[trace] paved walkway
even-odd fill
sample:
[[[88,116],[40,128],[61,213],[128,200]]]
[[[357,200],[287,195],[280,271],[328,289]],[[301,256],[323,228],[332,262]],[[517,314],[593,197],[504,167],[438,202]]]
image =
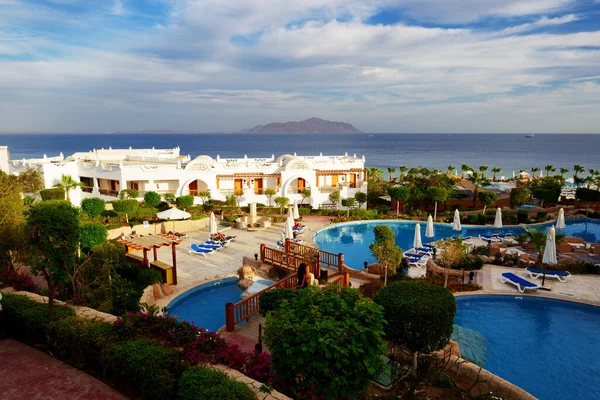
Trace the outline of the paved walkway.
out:
[[[127,398],[102,382],[78,370],[59,361],[44,353],[12,339],[0,340],[0,400],[70,400],[74,399],[81,400],[93,400],[97,399],[110,400],[123,400]]]

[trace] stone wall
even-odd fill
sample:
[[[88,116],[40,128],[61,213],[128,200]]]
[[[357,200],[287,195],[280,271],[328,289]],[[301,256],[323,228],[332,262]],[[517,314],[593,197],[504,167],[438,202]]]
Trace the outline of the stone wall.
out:
[[[198,220],[164,221],[159,223],[151,224],[147,227],[143,225],[137,225],[133,227],[125,226],[118,228],[112,229],[108,231],[108,240],[119,238],[123,233],[126,236],[131,235],[133,231],[141,235],[166,233],[170,231],[184,233],[197,231],[208,226],[209,218],[206,218]]]

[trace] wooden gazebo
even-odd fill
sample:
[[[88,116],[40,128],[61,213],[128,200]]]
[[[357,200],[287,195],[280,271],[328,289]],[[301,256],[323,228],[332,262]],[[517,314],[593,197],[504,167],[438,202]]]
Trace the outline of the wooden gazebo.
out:
[[[148,257],[148,251],[152,249],[154,262],[157,263],[157,249],[163,246],[171,246],[172,252],[173,285],[177,284],[176,246],[181,243],[182,240],[174,236],[166,234],[159,234],[155,235],[150,235],[133,238],[123,238],[117,241],[126,245],[126,253],[130,253],[131,249],[138,250],[143,250],[143,254],[142,265],[147,268],[150,268],[150,261]]]

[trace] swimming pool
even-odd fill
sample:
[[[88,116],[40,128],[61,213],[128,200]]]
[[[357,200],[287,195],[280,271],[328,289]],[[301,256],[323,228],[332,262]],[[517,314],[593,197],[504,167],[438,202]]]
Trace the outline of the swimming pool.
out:
[[[323,229],[313,234],[313,241],[322,250],[337,254],[344,253],[345,264],[356,269],[363,269],[364,260],[370,264],[376,262],[368,246],[374,241],[373,227],[384,224],[390,226],[396,235],[396,243],[404,250],[412,248],[415,227],[416,221],[388,220],[379,220],[377,221],[361,221],[338,224]],[[600,220],[584,219],[571,219],[566,221],[566,228],[560,231],[568,236],[579,237],[588,242],[600,242]],[[485,226],[463,225],[461,236],[477,236],[481,234],[504,233],[510,232],[516,234],[523,233],[523,226],[508,226],[498,230],[489,225]],[[458,233],[453,231],[451,224],[434,223],[434,241],[454,236]],[[425,238],[426,222],[420,222],[423,243],[430,239]],[[556,222],[535,225],[547,229]]]
[[[457,340],[462,352],[476,351],[483,355],[485,362],[483,367],[543,400],[584,399],[600,399],[600,380],[597,375],[600,370],[600,340],[598,340],[598,328],[600,324],[600,308],[571,302],[533,297],[495,296],[466,296],[457,298],[457,312],[454,324],[472,330],[483,337],[485,341]],[[473,343],[478,343],[473,350]]]
[[[207,283],[194,288],[181,294],[169,303],[167,315],[173,316],[180,320],[184,320],[211,331],[216,331],[221,327],[225,325],[225,303],[230,302],[235,303],[241,300],[243,291],[237,285],[238,277],[231,277]],[[248,288],[248,293],[255,293],[273,284],[270,280],[255,278],[252,286]]]

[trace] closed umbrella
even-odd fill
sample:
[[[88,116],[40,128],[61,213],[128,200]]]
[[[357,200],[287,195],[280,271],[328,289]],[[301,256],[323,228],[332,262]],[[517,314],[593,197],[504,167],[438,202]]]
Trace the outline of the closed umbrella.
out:
[[[546,269],[545,264],[557,264],[556,244],[555,237],[555,230],[554,226],[551,226],[547,233],[547,237],[545,249],[542,261],[543,265],[543,275],[542,286],[544,286]]]
[[[434,236],[434,230],[433,219],[431,215],[428,216],[426,231],[425,236],[428,238],[433,238]]]
[[[461,223],[460,220],[460,215],[458,209],[456,209],[454,214],[453,225],[453,230],[456,231],[461,231],[462,229]]]
[[[293,239],[293,230],[294,222],[293,217],[288,216],[288,219],[287,217],[284,229],[285,239]]]
[[[422,247],[421,232],[419,223],[416,223],[415,227],[415,231],[413,243],[413,247],[416,249]]]
[[[288,212],[287,214],[288,218],[290,218],[294,219],[293,210],[293,206],[289,206],[288,208]]]
[[[297,203],[295,202],[294,201],[293,210],[293,218],[295,219],[299,219],[300,217]]]
[[[191,218],[191,214],[190,214],[175,207],[174,207],[167,210],[157,213],[157,217],[160,219],[165,220],[178,220],[187,219]],[[173,223],[173,231],[174,229],[174,221]]]
[[[558,229],[563,229],[566,227],[564,213],[564,209],[562,208],[560,208],[557,220],[556,227]]]
[[[218,232],[218,226],[216,218],[214,214],[214,212],[211,212],[209,220],[209,235],[212,239],[214,234],[215,236]]]
[[[493,227],[498,229],[503,227],[502,222],[502,214],[501,209],[499,206],[496,211],[496,214],[494,223]]]

